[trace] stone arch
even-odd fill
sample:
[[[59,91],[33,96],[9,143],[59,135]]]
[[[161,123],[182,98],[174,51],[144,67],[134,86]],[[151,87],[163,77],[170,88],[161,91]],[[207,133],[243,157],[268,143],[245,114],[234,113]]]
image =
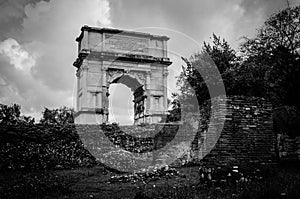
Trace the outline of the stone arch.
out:
[[[108,81],[108,85],[115,83],[122,83],[128,87],[134,92],[138,87],[145,86],[146,82],[145,81],[145,77],[143,80],[141,77],[142,74],[137,73],[133,73],[127,72],[128,73],[123,72],[120,70],[115,70],[119,72],[115,72],[115,73],[108,72],[109,76]]]
[[[110,84],[115,83],[122,83],[129,87],[133,91],[134,99],[135,124],[146,123],[158,123],[167,113],[167,79],[168,71],[167,67],[172,63],[167,56],[167,42],[169,38],[165,36],[154,35],[136,32],[112,29],[83,26],[80,35],[76,40],[78,43],[78,56],[73,65],[77,68],[77,86],[76,107],[75,122],[79,124],[95,124],[108,122],[108,98],[109,94],[108,89]],[[153,45],[158,48],[153,50]],[[101,118],[96,121],[95,118]]]

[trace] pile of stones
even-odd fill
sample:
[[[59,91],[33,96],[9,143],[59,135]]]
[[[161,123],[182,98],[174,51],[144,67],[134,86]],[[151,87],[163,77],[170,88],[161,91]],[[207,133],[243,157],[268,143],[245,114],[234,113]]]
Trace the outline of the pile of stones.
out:
[[[160,179],[164,178],[168,179],[176,176],[180,176],[181,175],[178,170],[177,170],[173,168],[165,167],[160,169],[154,170],[150,172],[137,173],[129,174],[118,175],[112,176],[108,182],[109,183],[126,183],[131,182],[129,183],[134,183],[138,181],[145,182],[160,180]]]
[[[239,166],[230,166],[226,167],[216,166],[201,166],[199,169],[198,173],[200,178],[200,183],[211,185],[213,184],[217,186],[221,186],[227,184],[235,185],[238,183],[243,183],[252,181],[257,180],[261,180],[263,179],[263,175],[261,170],[253,167],[239,168]]]

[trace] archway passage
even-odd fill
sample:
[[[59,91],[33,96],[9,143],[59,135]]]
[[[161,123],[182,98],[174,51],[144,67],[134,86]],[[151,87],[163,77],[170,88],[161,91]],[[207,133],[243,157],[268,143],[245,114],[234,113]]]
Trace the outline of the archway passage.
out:
[[[109,97],[108,102],[109,100],[109,112],[108,114],[109,122],[115,122],[126,125],[134,123],[134,121],[139,119],[145,116],[145,104],[144,100],[146,99],[145,92],[142,84],[136,79],[127,74],[124,74],[118,77],[117,77],[110,82],[109,91],[109,96],[114,95],[118,96],[115,98]],[[116,84],[120,86],[115,86]],[[121,85],[126,85],[122,87]]]
[[[111,84],[109,88],[109,94],[110,92],[109,99],[109,109],[108,122],[111,123],[115,122],[121,125],[132,125],[134,122],[134,108],[133,97],[133,93],[130,88],[129,89],[126,85],[119,83],[115,83],[117,84]]]

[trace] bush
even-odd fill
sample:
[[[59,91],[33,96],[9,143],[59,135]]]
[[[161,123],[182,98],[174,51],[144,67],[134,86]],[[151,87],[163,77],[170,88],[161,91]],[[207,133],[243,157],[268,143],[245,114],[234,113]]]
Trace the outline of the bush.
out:
[[[88,166],[95,163],[95,159],[84,147],[77,133],[74,125],[46,125],[42,124],[20,125],[10,125],[0,124],[0,169],[5,170],[25,170],[48,169],[55,169],[69,168],[81,166]]]

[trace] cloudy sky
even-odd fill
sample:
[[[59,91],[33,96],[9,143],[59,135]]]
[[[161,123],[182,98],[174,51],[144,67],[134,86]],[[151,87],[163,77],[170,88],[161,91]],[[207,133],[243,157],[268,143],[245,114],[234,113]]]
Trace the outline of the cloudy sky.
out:
[[[64,106],[74,107],[75,69],[72,64],[76,57],[77,46],[75,39],[80,33],[80,29],[83,25],[118,28],[166,35],[170,37],[168,46],[169,56],[174,63],[170,66],[169,85],[169,92],[175,91],[175,77],[180,71],[180,56],[188,57],[200,49],[203,41],[208,41],[213,32],[227,39],[233,47],[237,48],[242,36],[254,37],[257,28],[263,24],[264,20],[274,12],[287,7],[287,0],[189,0],[185,1],[165,0],[52,0],[45,1],[35,0],[0,0],[0,103],[7,104],[16,103],[22,105],[22,113],[39,118],[44,107],[53,108]],[[132,121],[132,107],[129,89],[124,86],[120,85],[110,88],[111,96],[111,102],[114,108],[112,112],[118,122],[123,123],[128,123]],[[299,0],[290,0],[290,6],[299,5]],[[120,101],[120,95],[125,96],[127,100]]]

